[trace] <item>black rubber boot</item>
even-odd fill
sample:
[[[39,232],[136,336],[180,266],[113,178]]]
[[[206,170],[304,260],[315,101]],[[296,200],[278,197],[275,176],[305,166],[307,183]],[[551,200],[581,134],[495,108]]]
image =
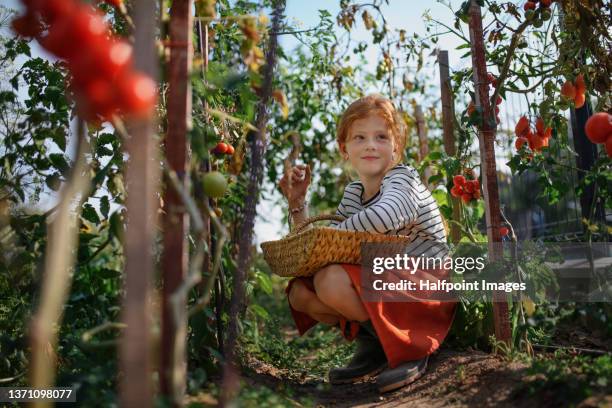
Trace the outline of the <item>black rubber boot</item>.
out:
[[[389,368],[384,371],[377,377],[376,381],[379,392],[383,393],[395,390],[412,383],[422,376],[426,371],[429,355],[421,360],[409,361],[401,364],[393,369]]]
[[[387,367],[387,360],[380,342],[376,336],[375,331],[369,320],[360,324],[360,328],[355,339],[357,343],[357,349],[354,355],[346,367],[336,368],[329,371],[329,381],[333,384],[344,384],[356,382],[369,377],[373,377],[379,373]]]

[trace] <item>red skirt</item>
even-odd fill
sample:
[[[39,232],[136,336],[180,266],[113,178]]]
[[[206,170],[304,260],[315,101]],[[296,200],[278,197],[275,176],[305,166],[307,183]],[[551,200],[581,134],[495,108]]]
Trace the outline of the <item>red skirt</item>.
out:
[[[377,302],[362,301],[376,331],[387,358],[390,367],[392,368],[404,362],[423,358],[437,350],[450,329],[453,320],[456,303],[451,302],[429,301],[407,302]],[[300,336],[319,322],[304,313],[293,309],[289,303],[290,310]],[[341,332],[347,340],[352,341],[355,337],[359,329],[358,323],[341,318],[340,323]],[[361,276],[361,269],[360,265],[341,264],[349,276],[355,288],[360,288]],[[313,277],[299,277],[290,280],[286,289],[288,295],[293,283],[298,280],[302,281],[308,289],[314,292]],[[356,289],[357,293],[361,295],[361,291]]]

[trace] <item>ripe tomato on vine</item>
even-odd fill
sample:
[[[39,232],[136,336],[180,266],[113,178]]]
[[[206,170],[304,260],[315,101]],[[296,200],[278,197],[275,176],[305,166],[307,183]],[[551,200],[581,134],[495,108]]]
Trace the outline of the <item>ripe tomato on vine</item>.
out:
[[[134,71],[132,67],[132,46],[112,33],[103,15],[92,7],[75,0],[49,0],[44,2],[24,1],[26,13],[14,20],[13,27],[20,35],[37,38],[43,47],[60,58],[65,59],[72,75],[72,82],[69,87],[77,104],[77,113],[87,120],[95,121],[99,118],[110,120],[114,115],[122,113],[132,116],[147,116],[152,113],[157,97],[156,83],[145,74]],[[122,0],[106,1],[112,5],[118,7],[123,5]],[[41,27],[47,27],[45,35]]]

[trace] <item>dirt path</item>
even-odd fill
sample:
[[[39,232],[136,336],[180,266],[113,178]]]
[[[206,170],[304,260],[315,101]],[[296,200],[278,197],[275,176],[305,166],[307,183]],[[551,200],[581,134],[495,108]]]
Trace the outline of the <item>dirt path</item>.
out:
[[[373,381],[366,381],[357,384],[336,386],[307,379],[293,378],[289,374],[270,365],[253,359],[249,361],[250,372],[246,373],[246,381],[252,385],[263,384],[272,389],[283,386],[290,387],[299,395],[307,395],[315,399],[318,406],[351,407],[410,407],[475,406],[484,407],[488,406],[505,407],[527,406],[541,407],[547,405],[526,396],[523,392],[517,391],[525,379],[525,365],[518,363],[509,363],[498,357],[477,351],[469,352],[458,352],[445,350],[432,357],[427,373],[415,383],[394,392],[380,395],[376,389]]]

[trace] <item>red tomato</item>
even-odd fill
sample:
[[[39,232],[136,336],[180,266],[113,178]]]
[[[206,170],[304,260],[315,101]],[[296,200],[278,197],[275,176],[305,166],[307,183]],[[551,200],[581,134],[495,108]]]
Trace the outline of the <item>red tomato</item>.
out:
[[[464,186],[466,183],[466,178],[462,175],[455,175],[453,178],[453,182],[455,186]]]
[[[85,89],[85,93],[93,111],[102,117],[103,117],[109,120],[115,110],[116,102],[114,88],[108,80],[97,78],[92,80]]]
[[[466,204],[468,204],[472,199],[472,194],[466,193],[464,193],[461,197],[462,201]]]
[[[526,116],[522,116],[517,123],[515,127],[515,132],[516,136],[524,136],[528,132],[530,123],[528,118]]]
[[[464,187],[465,192],[471,194],[475,191],[474,184],[470,181],[466,183]]]
[[[78,53],[83,52],[89,52],[105,39],[108,32],[106,23],[101,15],[95,12],[89,7],[84,6],[69,15],[54,22],[49,30],[48,35],[41,40],[41,44],[48,50],[60,58],[70,59]]]
[[[536,131],[539,136],[542,136],[544,133],[544,125],[545,127],[544,121],[540,116],[538,119],[537,117],[535,128],[536,126]]]
[[[521,147],[526,143],[528,143],[528,139],[525,137],[518,137],[515,142],[515,147],[517,151],[520,151]]]
[[[35,0],[30,2],[33,4],[30,7],[34,10],[40,12],[42,16],[48,24],[53,24],[62,19],[67,19],[77,9],[76,2],[69,0]]]
[[[213,153],[220,155],[224,154],[228,152],[228,144],[227,144],[223,142],[219,142],[215,147],[213,150]]]
[[[480,190],[480,185],[478,180],[472,180],[471,183],[473,187],[473,191],[475,192]]]
[[[526,139],[527,137],[529,147],[531,150],[535,150],[534,138],[536,137],[532,130],[530,129],[529,129],[526,135]]]
[[[463,189],[459,186],[455,185],[456,186],[452,187],[450,192],[452,196],[457,198],[461,197],[463,193]]]
[[[228,144],[228,148],[226,153],[229,155],[233,155],[235,151],[234,147],[233,146]]]
[[[596,144],[605,143],[606,141],[612,133],[612,116],[606,112],[599,112],[592,115],[587,121],[585,125],[585,132],[588,138],[592,143]]]
[[[546,140],[538,135],[533,135],[531,139],[531,142],[533,146],[532,150],[539,151],[541,151],[544,146],[545,146],[547,138]]]
[[[122,40],[111,40],[103,39],[89,52],[77,55],[75,55],[71,62],[71,70],[76,77],[81,77],[102,76],[106,78],[113,79],[120,73],[126,70],[131,66],[133,51],[132,47],[126,42]]]
[[[575,104],[575,108],[578,109],[582,107],[585,103],[586,101],[586,97],[584,93],[577,93],[575,98],[574,100]]]
[[[119,7],[123,4],[123,0],[104,0],[106,3],[110,5],[118,8]]]
[[[39,36],[42,31],[42,24],[36,17],[33,13],[28,12],[24,15],[16,18],[12,21],[12,27],[15,32],[20,35],[24,37],[30,37],[30,38]]]
[[[48,51],[60,58],[68,58],[75,52],[75,48],[67,44],[66,39],[69,35],[70,24],[66,21],[61,21],[50,27],[46,36],[40,39],[40,44]]]
[[[70,23],[73,24],[72,31],[72,39],[81,44],[84,44],[91,47],[100,37],[107,37],[109,33],[109,28],[102,14],[87,6],[79,7],[76,13],[71,14]]]
[[[150,114],[156,103],[157,95],[156,83],[148,76],[144,74],[136,72],[123,74],[118,78],[117,83],[122,108],[129,114],[137,116],[141,116]]]
[[[574,85],[573,85],[571,81],[565,81],[561,89],[561,95],[569,99],[574,99],[576,95],[576,89]]]
[[[509,233],[509,229],[506,227],[500,227],[499,232],[501,236],[507,236]]]

